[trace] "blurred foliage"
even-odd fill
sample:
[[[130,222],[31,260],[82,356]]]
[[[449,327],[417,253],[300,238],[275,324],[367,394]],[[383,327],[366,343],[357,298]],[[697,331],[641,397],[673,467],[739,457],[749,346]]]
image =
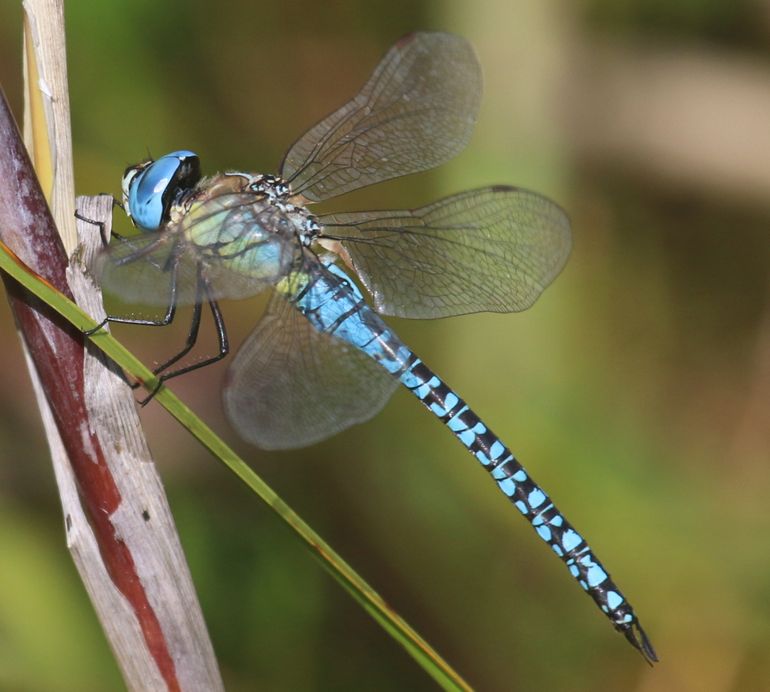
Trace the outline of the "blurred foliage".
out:
[[[566,270],[533,308],[522,315],[478,315],[426,323],[392,320],[398,332],[487,419],[590,540],[636,608],[663,661],[651,671],[599,614],[461,448],[404,392],[374,421],[307,450],[279,454],[238,447],[278,491],[480,690],[737,690],[765,688],[770,677],[770,557],[763,540],[770,526],[765,506],[770,489],[767,400],[770,329],[767,235],[770,205],[758,206],[614,165],[574,158],[553,112],[544,107],[566,69],[564,27],[586,43],[608,31],[620,42],[642,34],[714,50],[725,43],[765,59],[769,31],[759,3],[588,1],[578,6],[563,2],[454,2],[222,3],[137,1],[132,3],[67,4],[69,64],[78,193],[117,192],[123,167],[146,156],[185,147],[200,152],[206,171],[228,168],[274,172],[286,147],[310,125],[352,95],[396,36],[421,27],[450,30],[468,36],[480,52],[487,90],[476,135],[465,154],[438,171],[363,190],[328,206],[340,210],[421,204],[439,195],[494,182],[516,183],[548,193],[571,211],[576,247]],[[432,684],[390,639],[325,575],[274,518],[151,405],[142,414],[174,511],[229,690],[432,689]],[[0,392],[0,690],[119,690],[119,677],[68,556],[46,450],[9,310],[0,304]],[[0,82],[21,117],[20,2],[0,4]],[[217,393],[223,366],[175,381],[175,391],[238,446],[221,415]],[[117,328],[116,333],[149,362],[160,360],[185,333],[182,318],[170,331]],[[225,306],[236,344],[257,320],[259,299]]]
[[[644,35],[701,41],[707,40],[744,49],[749,48],[770,50],[770,39],[766,22],[757,21],[759,13],[768,11],[761,0],[735,0],[730,3],[717,0],[607,0],[583,0],[586,19],[593,24],[628,34]]]

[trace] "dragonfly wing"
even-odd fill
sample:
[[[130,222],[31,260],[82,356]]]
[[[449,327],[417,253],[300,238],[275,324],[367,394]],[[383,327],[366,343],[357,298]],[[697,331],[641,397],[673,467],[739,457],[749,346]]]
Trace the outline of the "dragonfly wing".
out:
[[[468,143],[477,115],[481,93],[481,69],[472,47],[463,38],[443,33],[414,33],[404,37],[389,50],[359,93],[350,101],[306,132],[287,152],[281,166],[281,174],[291,185],[294,192],[313,202],[327,199],[378,182],[435,167],[457,155]]]
[[[118,297],[127,302],[155,306],[168,306],[173,298],[172,287],[176,282],[176,301],[180,304],[193,304],[197,297],[197,262],[187,251],[179,236],[171,233],[149,234],[124,238],[114,238],[109,247],[98,256],[92,269],[103,290]]]
[[[349,255],[357,273],[373,297],[376,309],[383,314],[413,318],[434,318],[483,311],[501,312],[518,311],[528,308],[561,270],[572,248],[568,217],[560,207],[541,195],[512,187],[497,186],[457,194],[416,210],[345,213],[318,217],[324,227],[323,236],[339,240]]]
[[[229,368],[223,393],[225,410],[231,423],[244,439],[264,449],[290,449],[306,446],[324,439],[354,424],[366,421],[380,411],[399,383],[372,360],[353,347],[327,334],[316,331],[309,322],[278,293],[274,293],[265,314],[236,355]]]
[[[301,250],[295,242],[288,242],[284,235],[265,230],[265,209],[253,194],[219,194],[196,206],[194,212],[184,216],[175,224],[168,224],[161,232],[116,239],[97,260],[95,270],[103,288],[129,302],[166,306],[172,298],[179,304],[191,304],[196,301],[198,276],[202,276],[208,284],[207,294],[213,299],[238,299],[252,296],[280,280],[301,257]]]

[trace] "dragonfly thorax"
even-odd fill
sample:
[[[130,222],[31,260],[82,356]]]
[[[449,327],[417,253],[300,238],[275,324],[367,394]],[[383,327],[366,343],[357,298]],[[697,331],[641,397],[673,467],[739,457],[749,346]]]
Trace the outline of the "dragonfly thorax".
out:
[[[232,172],[225,175],[236,175],[241,176],[247,179],[249,188],[256,193],[261,193],[267,195],[271,202],[276,203],[286,200],[291,196],[291,190],[289,184],[280,177],[268,174],[252,174],[240,172]]]
[[[303,198],[293,195],[289,182],[278,176],[267,174],[256,174],[245,172],[231,171],[222,174],[222,178],[233,178],[238,180],[237,185],[241,190],[252,193],[272,207],[276,213],[277,219],[274,229],[278,232],[289,230],[296,235],[301,244],[306,247],[310,246],[320,232],[320,227],[316,219],[303,204],[297,202]]]
[[[204,266],[208,277],[225,274],[238,284],[275,285],[300,261],[304,250],[318,233],[319,225],[305,207],[290,201],[288,186],[251,173],[228,172],[201,179],[194,188],[183,193],[168,209],[167,218],[161,232],[170,234],[178,238],[179,247],[183,247]]]

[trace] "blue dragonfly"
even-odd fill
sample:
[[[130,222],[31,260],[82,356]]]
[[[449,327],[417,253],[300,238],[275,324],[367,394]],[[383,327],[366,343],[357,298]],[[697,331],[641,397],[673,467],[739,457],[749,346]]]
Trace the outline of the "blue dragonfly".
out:
[[[503,185],[462,192],[417,209],[312,215],[307,206],[377,182],[436,167],[461,151],[471,136],[481,98],[481,70],[472,47],[460,37],[442,33],[414,33],[403,38],[388,51],[358,95],[303,134],[286,153],[278,176],[231,171],[202,179],[197,154],[181,150],[128,168],[123,179],[124,209],[142,234],[122,239],[104,254],[99,269],[103,286],[126,300],[165,307],[164,316],[143,324],[169,324],[180,304],[193,305],[192,327],[183,350],[155,369],[164,380],[225,357],[229,344],[218,300],[250,297],[265,289],[271,292],[266,312],[231,362],[222,393],[229,421],[244,439],[264,449],[288,449],[310,445],[377,414],[400,383],[419,399],[470,452],[621,633],[651,663],[658,659],[632,608],[587,543],[502,442],[456,392],[403,343],[379,315],[426,319],[483,311],[507,312],[527,309],[563,267],[571,247],[569,221],[561,208],[537,193]],[[203,307],[210,308],[219,337],[219,353],[191,365],[173,368],[196,343]],[[370,308],[352,275],[362,283],[374,303]],[[131,318],[109,317],[111,321],[137,322]]]

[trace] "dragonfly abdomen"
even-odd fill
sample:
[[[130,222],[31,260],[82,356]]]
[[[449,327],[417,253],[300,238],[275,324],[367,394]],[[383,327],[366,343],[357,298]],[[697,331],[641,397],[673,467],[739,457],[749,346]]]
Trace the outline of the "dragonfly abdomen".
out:
[[[658,659],[632,608],[584,539],[572,526],[504,444],[466,403],[463,399],[417,357],[365,302],[357,287],[338,266],[329,263],[324,265],[327,270],[305,275],[305,279],[291,300],[318,330],[342,339],[375,360],[413,394],[438,418],[487,470],[503,493],[565,564],[574,578],[612,622],[650,662]]]
[[[584,539],[564,517],[545,492],[532,478],[507,447],[454,391],[413,353],[409,365],[399,378],[400,382],[430,410],[481,463],[490,474],[506,497],[529,522],[540,537],[567,566],[573,577],[632,644],[650,661],[657,660],[653,649],[641,627],[632,608]]]

